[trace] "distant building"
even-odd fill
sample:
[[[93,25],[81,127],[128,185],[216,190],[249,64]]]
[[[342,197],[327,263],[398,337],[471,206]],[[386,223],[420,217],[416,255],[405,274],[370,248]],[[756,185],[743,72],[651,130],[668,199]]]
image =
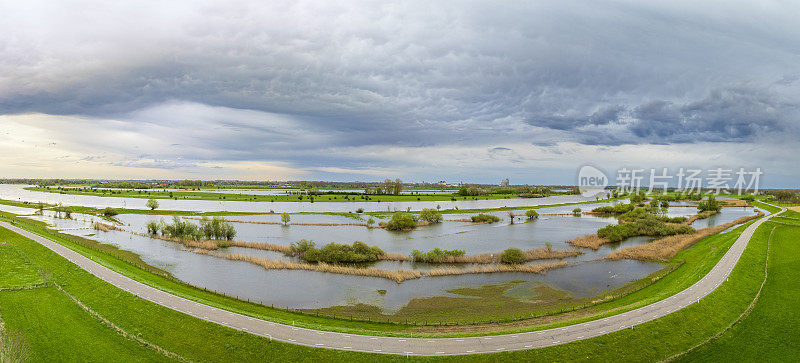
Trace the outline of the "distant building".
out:
[[[509,185],[509,179],[507,178],[503,180],[502,180],[500,184],[501,187],[508,187]]]

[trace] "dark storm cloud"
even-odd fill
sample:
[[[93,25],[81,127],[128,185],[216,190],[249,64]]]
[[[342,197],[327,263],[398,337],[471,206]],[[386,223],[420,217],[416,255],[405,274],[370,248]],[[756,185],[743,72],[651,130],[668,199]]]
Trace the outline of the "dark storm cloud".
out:
[[[797,4],[767,7],[747,2],[610,2],[600,5],[595,2],[406,2],[398,4],[233,1],[216,3],[174,2],[168,7],[156,2],[45,3],[3,4],[0,8],[6,19],[0,26],[0,114],[39,113],[83,116],[101,123],[113,118],[114,129],[143,134],[157,132],[165,142],[182,145],[149,152],[153,165],[186,166],[193,161],[174,160],[190,151],[201,160],[283,160],[301,166],[337,165],[354,166],[380,162],[377,156],[342,153],[348,147],[425,147],[441,145],[474,145],[497,157],[519,160],[518,155],[490,146],[514,142],[548,146],[567,141],[593,145],[653,144],[757,141],[765,135],[797,133],[800,29],[796,25]],[[142,151],[130,149],[132,157]]]

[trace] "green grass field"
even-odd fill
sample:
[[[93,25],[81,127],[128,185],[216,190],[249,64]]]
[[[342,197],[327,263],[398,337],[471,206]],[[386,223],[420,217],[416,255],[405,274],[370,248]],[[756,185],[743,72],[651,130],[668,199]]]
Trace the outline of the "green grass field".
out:
[[[22,255],[17,251],[15,246],[7,243],[0,239],[0,267],[0,290],[12,288],[23,288],[36,285],[41,284],[43,281],[38,269]]]
[[[27,290],[0,292],[0,311],[7,330],[19,332],[28,346],[30,361],[38,362],[49,361],[102,361],[111,359],[128,362],[163,361],[169,360],[154,350],[124,337],[86,312],[53,286]]]
[[[800,288],[800,220],[795,219],[791,224],[798,226],[776,225],[772,240],[768,276],[762,292],[751,312],[718,339],[712,341],[684,357],[684,361],[721,361],[735,359],[739,361],[800,361],[800,335],[797,330],[800,325]],[[800,218],[800,213],[788,212],[786,216],[792,218]]]

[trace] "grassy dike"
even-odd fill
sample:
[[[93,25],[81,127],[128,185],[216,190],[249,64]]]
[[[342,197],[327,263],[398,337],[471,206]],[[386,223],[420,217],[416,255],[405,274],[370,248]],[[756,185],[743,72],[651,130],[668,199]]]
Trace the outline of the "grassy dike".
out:
[[[800,323],[800,313],[797,309],[800,304],[800,212],[789,211],[783,214],[788,218],[777,218],[771,241],[769,265],[767,272],[767,278],[762,291],[749,313],[718,338],[706,343],[678,360],[682,361],[723,361],[727,360],[750,361],[800,361],[800,334],[796,331]]]

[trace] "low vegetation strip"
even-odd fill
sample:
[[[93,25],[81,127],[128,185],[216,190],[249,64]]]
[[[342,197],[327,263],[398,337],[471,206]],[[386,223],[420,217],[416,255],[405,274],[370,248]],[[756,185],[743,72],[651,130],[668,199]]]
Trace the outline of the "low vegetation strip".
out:
[[[594,250],[597,250],[603,245],[611,242],[611,239],[599,237],[597,234],[590,234],[572,239],[567,241],[567,243],[573,246],[579,247],[590,248]]]
[[[606,259],[614,260],[623,259],[667,261],[674,256],[677,252],[693,245],[698,241],[704,238],[721,232],[733,226],[751,221],[764,216],[764,212],[760,212],[756,215],[738,218],[734,221],[712,227],[703,228],[691,234],[675,235],[658,239],[650,243],[641,245],[626,247],[607,255]]]
[[[195,250],[194,252],[237,261],[243,261],[258,265],[266,269],[301,270],[362,276],[377,277],[388,279],[400,283],[407,280],[418,279],[424,276],[434,277],[439,276],[486,273],[511,272],[543,273],[550,269],[567,266],[567,262],[561,261],[536,265],[522,265],[500,264],[489,266],[477,266],[466,268],[440,268],[429,270],[410,270],[404,269],[390,270],[368,267],[362,268],[321,262],[313,264],[309,263],[277,260],[233,253],[223,254],[205,250]]]
[[[719,211],[715,211],[711,210],[713,211],[707,211],[701,212],[688,218],[684,223],[686,225],[690,225],[697,220],[704,219],[711,217],[711,216],[719,213]]]
[[[487,266],[482,265],[462,269],[460,268],[440,268],[424,271],[424,276],[442,276],[453,275],[474,274],[487,273],[510,272],[543,273],[554,268],[564,267],[569,265],[564,261],[555,262],[535,265],[515,264],[498,264]]]
[[[315,223],[309,222],[292,222],[291,225],[314,226],[354,226],[373,227],[365,223],[354,222],[346,223],[327,223],[319,222]],[[260,224],[265,225],[284,225],[284,222],[274,221],[260,221],[244,220],[236,219],[222,218],[223,221],[234,223]],[[198,220],[203,220],[199,217],[184,216],[183,219]]]

